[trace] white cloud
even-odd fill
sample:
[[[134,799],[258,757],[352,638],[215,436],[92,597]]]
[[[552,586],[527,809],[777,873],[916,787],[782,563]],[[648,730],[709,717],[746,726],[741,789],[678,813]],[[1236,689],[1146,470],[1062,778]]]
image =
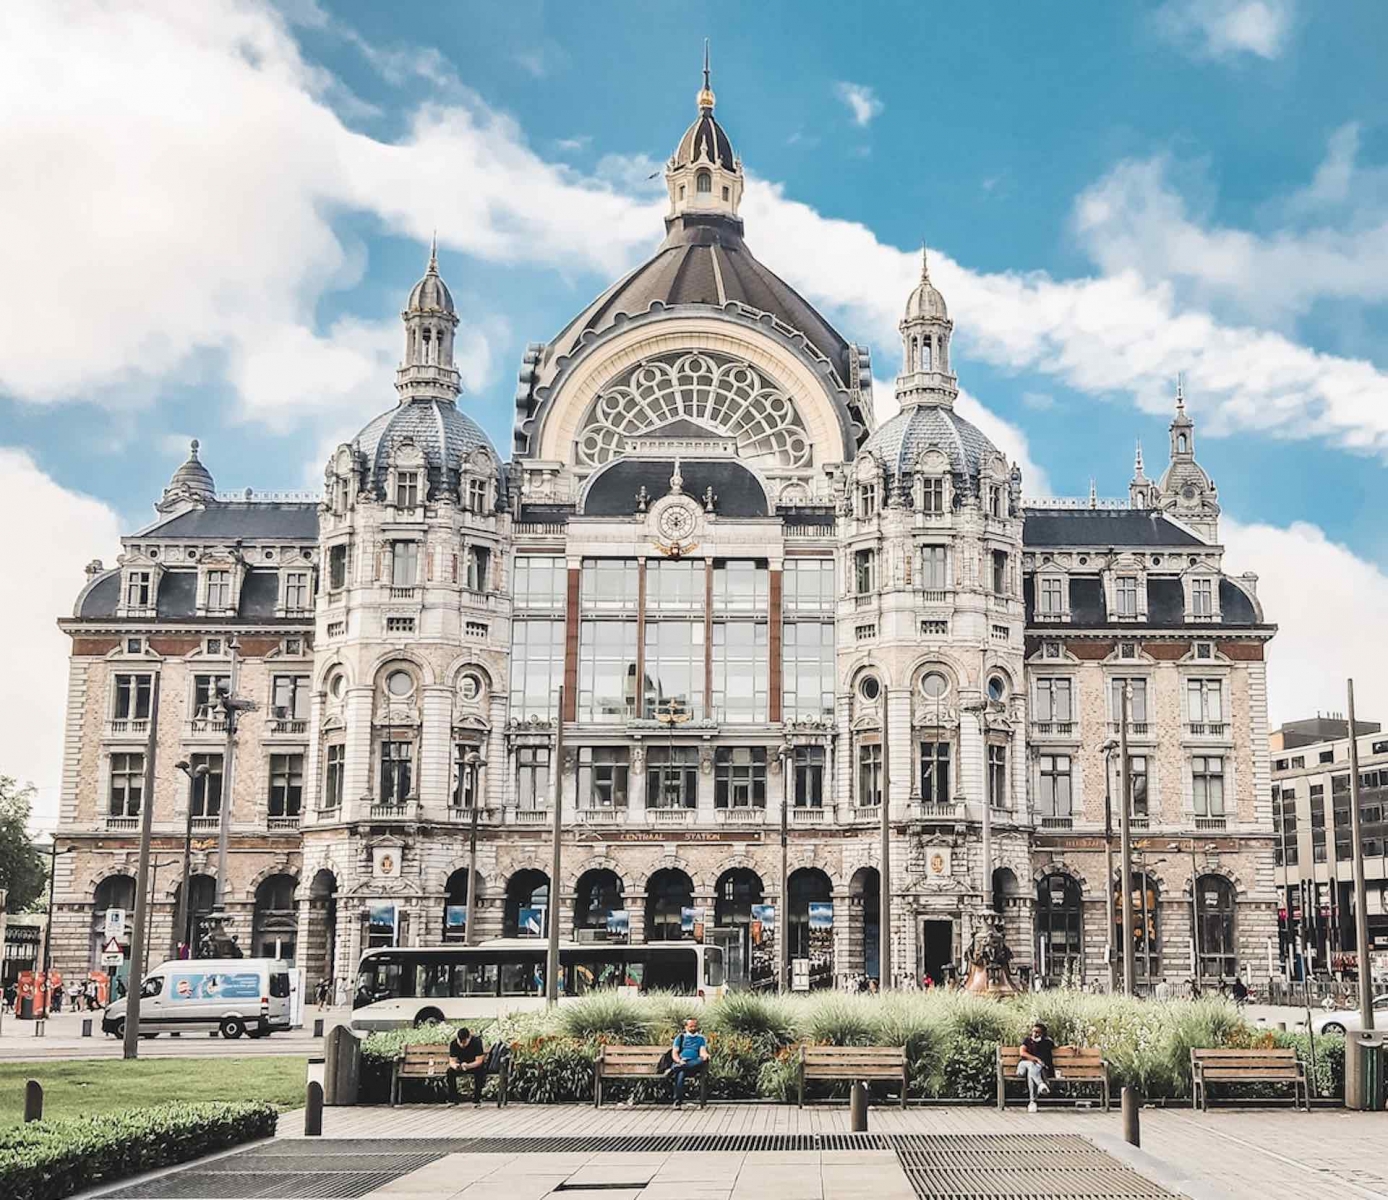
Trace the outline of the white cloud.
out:
[[[1345,710],[1345,678],[1354,676],[1358,717],[1388,722],[1388,647],[1376,634],[1388,609],[1388,575],[1330,539],[1315,525],[1298,522],[1285,529],[1262,524],[1244,524],[1227,518],[1220,520],[1228,570],[1256,572],[1258,593],[1268,619],[1280,627],[1269,648],[1269,712],[1273,725],[1321,712]]]
[[[12,515],[0,525],[0,558],[15,568],[0,574],[0,626],[13,632],[7,643],[5,662],[8,679],[23,682],[22,702],[8,703],[0,730],[0,772],[35,784],[39,790],[37,816],[56,814],[67,687],[68,638],[57,629],[55,619],[71,613],[74,600],[84,581],[84,566],[94,558],[103,558],[109,567],[119,550],[119,519],[104,503],[58,486],[22,449],[0,447],[0,510]]]
[[[838,98],[848,109],[855,124],[864,128],[883,111],[884,106],[872,87],[847,81],[840,81],[835,84],[835,93]]]
[[[1268,60],[1278,58],[1286,48],[1294,20],[1295,0],[1167,0],[1155,14],[1157,28],[1166,37],[1201,58],[1228,59],[1247,54]]]

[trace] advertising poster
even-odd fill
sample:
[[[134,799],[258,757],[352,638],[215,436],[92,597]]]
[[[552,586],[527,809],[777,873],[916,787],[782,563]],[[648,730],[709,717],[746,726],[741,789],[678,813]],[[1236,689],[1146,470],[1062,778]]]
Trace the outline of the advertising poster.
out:
[[[704,942],[704,909],[697,907],[683,907],[681,917],[681,932],[697,942]]]
[[[445,907],[445,936],[460,938],[465,937],[467,921],[467,910],[466,905],[450,905]]]
[[[397,907],[392,904],[370,905],[368,916],[368,938],[370,946],[394,946],[396,942],[397,918]]]
[[[834,954],[833,937],[833,906],[831,902],[811,902],[808,907],[810,988],[832,987]]]
[[[777,987],[776,953],[776,929],[775,906],[768,904],[751,905],[751,921],[749,929],[749,984],[755,989]]]
[[[254,972],[236,972],[228,973],[178,972],[171,975],[168,992],[170,1003],[219,1000],[258,1000],[260,996],[260,976]]]
[[[608,911],[606,926],[609,938],[615,940],[627,940],[630,928],[629,913],[626,909]]]
[[[517,927],[518,936],[525,937],[529,936],[538,937],[544,936],[545,907],[540,907],[523,907],[519,909]]]

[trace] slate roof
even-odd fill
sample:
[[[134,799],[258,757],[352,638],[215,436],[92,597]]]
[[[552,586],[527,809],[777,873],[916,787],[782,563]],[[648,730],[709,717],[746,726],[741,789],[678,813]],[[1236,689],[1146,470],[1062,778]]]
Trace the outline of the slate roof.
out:
[[[151,527],[142,533],[142,537],[159,536],[230,539],[237,538],[302,539],[316,542],[318,535],[317,502],[281,503],[234,502],[214,502],[176,515]]]
[[[1087,546],[1098,547],[1153,546],[1204,546],[1205,542],[1154,510],[1124,509],[1028,509],[1024,516],[1023,544],[1026,548]]]
[[[410,437],[425,455],[432,485],[447,487],[454,486],[461,461],[479,447],[486,447],[495,457],[495,451],[482,428],[451,401],[436,399],[409,399],[373,419],[354,439],[353,448],[365,456],[372,484],[379,494],[385,488],[391,451],[403,438]]]
[[[197,571],[193,569],[172,569],[164,572],[159,584],[156,601],[156,619],[169,621],[191,620],[197,617]],[[279,587],[278,572],[273,569],[251,568],[242,583],[238,616],[242,619],[274,619]],[[83,619],[106,619],[115,618],[120,598],[120,571],[112,570],[97,580],[83,597],[76,617]]]
[[[721,518],[765,518],[768,514],[768,500],[756,476],[734,460],[681,460],[680,467],[684,493],[701,503],[706,489],[711,486],[716,496],[715,512]],[[644,485],[651,504],[669,493],[673,464],[667,460],[622,459],[594,478],[583,502],[584,514],[590,516],[629,516],[637,511],[636,494]]]
[[[913,470],[919,452],[933,444],[949,455],[952,473],[966,480],[977,480],[985,458],[999,451],[982,432],[950,408],[938,405],[923,404],[910,407],[899,413],[877,429],[864,444],[863,452],[874,454],[891,474],[906,474]]]
[[[710,111],[703,111],[689,127],[681,139],[673,157],[673,164],[677,167],[705,159],[729,171],[737,170],[735,155],[729,137]]]
[[[1185,618],[1183,586],[1179,578],[1154,576],[1147,580],[1147,619],[1142,622],[1110,622],[1105,604],[1102,582],[1098,576],[1070,575],[1066,581],[1069,589],[1070,621],[1063,623],[1035,622],[1034,617],[1035,590],[1033,577],[1029,576],[1024,580],[1024,603],[1027,623],[1039,629],[1054,628],[1058,634],[1075,629],[1111,629],[1115,630],[1155,628],[1226,629],[1232,627],[1255,627],[1259,624],[1253,600],[1231,579],[1222,576],[1219,582],[1221,620],[1216,626],[1207,621],[1189,622]]]

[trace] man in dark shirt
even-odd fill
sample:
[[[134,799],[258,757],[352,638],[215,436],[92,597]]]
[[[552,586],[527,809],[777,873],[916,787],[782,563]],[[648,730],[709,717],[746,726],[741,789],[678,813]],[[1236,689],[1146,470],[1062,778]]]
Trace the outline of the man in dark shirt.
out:
[[[1047,1080],[1053,1073],[1054,1042],[1050,1039],[1046,1026],[1040,1021],[1033,1025],[1030,1035],[1021,1044],[1017,1074],[1027,1078],[1029,1097],[1028,1112],[1037,1112],[1036,1096],[1050,1093],[1050,1089]]]
[[[460,1072],[472,1075],[475,1107],[480,1105],[486,1074],[486,1056],[480,1036],[473,1035],[467,1027],[459,1027],[448,1047],[449,1063],[446,1078],[450,1104],[455,1104],[459,1102],[456,1078]]]

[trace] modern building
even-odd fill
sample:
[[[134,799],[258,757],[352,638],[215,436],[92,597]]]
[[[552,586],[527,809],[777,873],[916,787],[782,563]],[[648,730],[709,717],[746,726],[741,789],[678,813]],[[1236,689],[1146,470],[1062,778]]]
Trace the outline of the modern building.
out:
[[[1115,740],[1129,693],[1139,979],[1190,975],[1196,896],[1205,973],[1266,975],[1277,935],[1263,650],[1271,636],[1251,577],[1225,571],[1216,487],[1195,460],[1195,425],[1178,390],[1166,472],[1150,481],[1139,456],[1127,499],[1024,502],[1020,470],[957,410],[950,313],[925,264],[903,308],[895,417],[875,423],[870,358],[753,255],[739,213],[745,177],[705,80],[691,124],[664,168],[669,202],[660,248],[522,360],[512,446],[500,452],[467,412],[452,352],[459,318],[434,256],[407,300],[396,402],[329,458],[321,496],[218,494],[196,446],[113,569],[95,562],[64,628],[72,638],[64,791],[55,944],[60,966],[86,966],[109,907],[132,905],[138,810],[152,800],[157,857],[180,858],[191,830],[189,905],[180,906],[181,870],[161,874],[154,910],[156,944],[168,947],[215,899],[218,831],[229,807],[225,900],[242,946],[296,955],[311,976],[349,977],[366,945],[516,934],[553,906],[566,936],[605,937],[610,923],[635,941],[691,937],[695,912],[747,975],[751,923],[774,905],[791,956],[811,959],[815,986],[879,970],[882,804],[889,807],[894,975],[915,981],[959,961],[987,913],[1001,910],[1016,961],[1051,980],[1108,980],[1114,934],[1104,826],[1107,797],[1121,795]],[[551,899],[551,802],[563,794],[563,872]],[[228,684],[254,707],[229,735],[217,695]],[[152,785],[145,778],[156,687],[160,702]],[[781,813],[788,837],[788,882],[781,888]]]
[[[1340,972],[1357,968],[1357,942],[1353,879],[1352,806],[1348,720],[1334,715],[1288,723],[1272,734],[1272,801],[1276,842],[1274,849],[1281,924],[1281,954],[1293,975]],[[1370,949],[1388,958],[1388,752],[1388,739],[1377,722],[1355,721],[1359,774],[1359,801]]]

